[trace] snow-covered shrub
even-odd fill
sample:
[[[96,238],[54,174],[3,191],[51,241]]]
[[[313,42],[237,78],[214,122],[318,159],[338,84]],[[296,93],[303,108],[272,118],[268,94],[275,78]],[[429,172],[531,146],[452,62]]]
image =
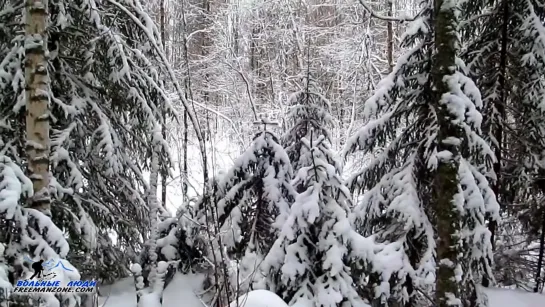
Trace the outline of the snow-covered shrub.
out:
[[[25,197],[29,197],[33,194],[32,183],[23,173],[19,167],[6,156],[0,156],[0,219],[4,220],[9,227],[5,251],[3,250],[2,257],[6,261],[2,263],[8,267],[9,274],[13,274],[13,281],[30,277],[32,270],[27,267],[26,256],[32,259],[61,260],[64,266],[71,268],[72,272],[61,270],[56,271],[57,278],[64,283],[70,280],[79,280],[80,276],[76,269],[67,261],[63,259],[68,255],[69,245],[62,232],[53,222],[50,218],[37,210],[23,207]],[[46,307],[55,307],[60,305],[54,293],[36,293],[30,297],[41,298],[47,303]],[[59,298],[65,301],[65,306],[75,306],[80,299],[74,294],[63,294]]]

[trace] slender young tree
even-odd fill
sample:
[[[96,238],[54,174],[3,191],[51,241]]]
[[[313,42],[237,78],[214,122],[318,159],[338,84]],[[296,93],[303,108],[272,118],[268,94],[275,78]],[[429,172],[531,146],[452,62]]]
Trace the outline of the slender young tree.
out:
[[[159,218],[160,204],[158,200],[157,190],[158,186],[158,178],[160,170],[159,160],[159,156],[162,150],[162,128],[157,124],[154,129],[150,146],[151,148],[151,163],[149,189],[147,195],[147,199],[150,210],[149,212],[150,230],[149,244],[148,248],[149,252],[149,261],[150,269],[147,280],[153,291],[149,294],[145,300],[145,304],[150,304],[161,305],[164,282],[161,280],[166,272],[166,269],[159,265],[158,259],[157,248],[159,236]],[[164,261],[162,264],[166,264]]]

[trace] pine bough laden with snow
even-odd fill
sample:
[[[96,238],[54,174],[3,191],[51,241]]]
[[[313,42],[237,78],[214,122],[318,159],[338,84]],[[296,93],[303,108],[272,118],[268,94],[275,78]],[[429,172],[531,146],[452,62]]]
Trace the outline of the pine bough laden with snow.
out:
[[[541,195],[545,190],[545,185],[541,179],[545,171],[544,155],[545,119],[544,105],[545,99],[545,82],[543,78],[545,71],[545,9],[540,1],[526,0],[509,1],[497,0],[495,1],[477,1],[467,5],[474,15],[481,15],[465,26],[465,35],[475,37],[466,44],[463,57],[483,96],[485,136],[495,150],[500,161],[497,165],[499,181],[497,188],[498,198],[503,205],[502,222],[499,226],[496,255],[497,261],[501,263],[509,262],[515,265],[497,265],[495,273],[500,283],[514,283],[513,274],[521,274],[527,280],[536,273],[525,270],[527,260],[514,255],[503,242],[522,239],[531,241],[540,230],[542,224],[541,203]],[[516,214],[520,217],[518,223],[511,216]],[[524,233],[515,233],[516,228],[523,230]],[[526,208],[522,210],[520,204],[527,204]],[[522,227],[514,226],[522,222]],[[516,209],[511,204],[517,204]]]
[[[0,218],[4,227],[0,239],[6,242],[0,242],[0,246],[6,243],[7,249],[1,248],[2,252],[0,258],[4,258],[9,272],[9,278],[8,282],[13,283],[19,279],[28,278],[32,273],[30,263],[26,263],[24,259],[28,256],[32,259],[65,259],[69,250],[69,245],[60,229],[54,224],[50,218],[36,209],[26,208],[21,205],[27,197],[31,197],[33,192],[32,183],[29,178],[25,176],[22,170],[9,158],[5,156],[0,156]],[[63,301],[63,306],[76,306],[79,299],[75,294],[65,294],[56,298],[54,293],[37,294],[30,298],[40,300],[45,303],[47,307],[59,306],[59,301]],[[81,279],[79,273],[66,260],[62,260],[64,265],[73,269],[73,272],[63,271],[63,276],[59,276],[65,281]]]
[[[112,0],[101,1],[87,0],[68,1],[51,0],[48,7],[49,17],[48,37],[50,89],[48,93],[51,106],[51,190],[53,197],[53,217],[55,224],[68,232],[74,261],[81,262],[82,268],[90,274],[98,271],[98,277],[108,280],[129,274],[126,265],[147,234],[148,216],[145,194],[148,187],[142,171],[149,168],[151,132],[161,121],[162,115],[168,108],[167,97],[159,78],[156,48],[162,48],[158,32],[150,18],[143,11],[139,1]],[[0,95],[2,152],[18,164],[22,166],[24,114],[24,34],[22,36],[24,1],[6,1],[0,9]],[[160,154],[161,169],[168,167],[169,158],[163,148]],[[93,254],[97,260],[90,263],[81,260],[83,254]],[[117,243],[113,245],[109,235],[112,231],[117,235]]]
[[[331,106],[329,101],[316,90],[316,85],[312,78],[308,77],[302,82],[307,84],[305,89],[292,93],[288,100],[289,109],[286,115],[286,120],[284,125],[287,127],[287,131],[282,135],[281,141],[288,155],[295,174],[301,168],[300,159],[302,153],[305,149],[302,143],[302,137],[310,138],[312,132],[316,136],[322,135],[329,141],[331,138],[328,128],[332,126],[332,117],[330,113]],[[329,160],[330,163],[337,163],[333,160]]]
[[[296,304],[300,306],[361,306],[362,302],[354,286],[350,270],[353,232],[348,217],[351,205],[349,190],[343,184],[338,169],[329,162],[333,156],[323,135],[311,141],[306,138],[301,139],[302,146],[306,149],[300,159],[300,169],[292,184],[301,187],[302,192],[298,194],[280,234],[266,258],[263,266],[268,288],[279,295],[291,305]]]
[[[173,263],[178,263],[178,270],[184,273],[191,272],[201,272],[205,270],[208,254],[207,239],[205,229],[209,228],[207,223],[201,224],[197,220],[205,220],[206,209],[213,201],[218,182],[217,178],[213,178],[209,183],[208,192],[206,196],[197,197],[190,199],[188,203],[181,206],[174,217],[166,216],[160,216],[161,220],[157,226],[157,230],[158,234],[156,247],[157,257],[157,261],[163,261]],[[149,273],[152,263],[150,259],[150,240],[147,240],[136,261],[139,265],[144,284],[148,286],[147,274]]]
[[[347,184],[351,190],[363,195],[354,212],[354,223],[362,235],[374,234],[382,244],[381,252],[366,261],[371,265],[370,284],[375,286],[367,298],[380,305],[408,304],[413,307],[429,304],[418,293],[438,292],[436,305],[445,306],[449,304],[471,306],[481,303],[482,297],[476,293],[475,285],[483,275],[491,275],[489,264],[492,257],[489,232],[485,226],[485,215],[497,216],[499,208],[489,182],[495,179],[491,165],[496,157],[480,134],[482,100],[480,93],[471,79],[466,76],[467,72],[463,62],[457,56],[457,15],[460,9],[456,1],[434,1],[439,11],[434,11],[434,2],[424,1],[423,9],[409,26],[403,38],[403,47],[410,49],[398,61],[392,73],[381,82],[373,96],[365,103],[364,114],[367,124],[349,140],[344,156],[359,151],[368,154],[379,148],[384,148],[365,168],[351,177]],[[386,268],[380,253],[391,250]],[[445,247],[445,242],[450,242],[452,247]],[[438,235],[443,241],[435,241]]]
[[[193,273],[204,271],[205,259],[207,250],[205,241],[198,227],[190,216],[181,208],[175,217],[164,217],[158,224],[157,230],[158,232],[156,248],[157,256],[155,263],[150,259],[150,250],[151,246],[148,239],[138,257],[137,263],[139,264],[143,285],[146,287],[150,285],[150,281],[148,276],[154,264],[163,261],[169,265],[164,282],[167,287],[177,271],[184,273],[192,272]]]
[[[275,135],[268,131],[261,131],[255,137],[251,145],[235,162],[233,167],[226,173],[218,177],[213,188],[213,196],[208,199],[208,203],[200,203],[196,210],[196,220],[202,225],[210,225],[209,221],[215,221],[216,227],[213,231],[220,235],[212,241],[211,249],[207,254],[215,253],[214,259],[228,259],[230,270],[229,274],[231,286],[235,286],[242,293],[256,285],[261,284],[260,265],[277,237],[281,226],[285,221],[295,194],[291,185],[292,170],[289,158]]]

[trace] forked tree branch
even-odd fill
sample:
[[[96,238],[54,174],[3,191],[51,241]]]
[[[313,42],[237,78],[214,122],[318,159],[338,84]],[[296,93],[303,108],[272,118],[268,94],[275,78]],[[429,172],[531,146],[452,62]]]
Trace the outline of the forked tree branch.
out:
[[[414,21],[416,17],[399,17],[387,16],[381,15],[373,11],[371,7],[363,0],[358,0],[360,4],[364,7],[365,10],[369,12],[372,17],[382,20],[387,21],[403,22],[407,22]]]

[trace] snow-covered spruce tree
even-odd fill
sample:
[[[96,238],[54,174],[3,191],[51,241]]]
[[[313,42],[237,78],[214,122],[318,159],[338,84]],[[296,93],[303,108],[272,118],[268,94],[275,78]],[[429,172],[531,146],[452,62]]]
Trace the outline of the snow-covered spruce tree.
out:
[[[299,91],[292,93],[288,99],[289,109],[285,117],[284,125],[287,131],[281,137],[282,144],[285,148],[295,173],[302,167],[300,160],[302,154],[305,149],[302,143],[302,138],[306,137],[309,140],[311,132],[316,136],[322,135],[330,142],[330,134],[328,129],[332,124],[333,119],[330,114],[330,102],[316,89],[318,88],[308,72],[302,83],[304,87]],[[337,163],[333,160],[328,160],[328,162],[338,167]],[[297,192],[301,192],[297,186],[296,188]]]
[[[311,141],[305,137],[300,141],[305,150],[299,160],[301,168],[293,182],[293,186],[299,186],[303,192],[298,194],[280,234],[264,262],[264,267],[267,278],[267,285],[270,290],[275,292],[291,305],[306,306],[358,306],[362,303],[352,281],[350,269],[350,251],[353,232],[348,217],[351,206],[350,192],[343,184],[337,168],[329,162],[333,156],[324,136],[313,137],[311,132]]]
[[[213,241],[212,248],[208,254],[215,254],[215,259],[225,259],[228,263],[230,268],[229,275],[231,286],[235,290],[243,293],[255,287],[263,287],[262,276],[260,269],[263,259],[270,249],[287,217],[290,204],[294,201],[295,193],[290,183],[292,178],[292,170],[288,156],[279,142],[278,138],[271,132],[264,130],[256,135],[251,145],[235,162],[233,167],[222,176],[218,178],[214,194],[214,212],[200,212],[197,216],[197,221],[203,225],[207,225],[207,219],[217,221],[217,226],[214,232],[221,234]],[[224,251],[220,252],[223,247]]]
[[[532,258],[537,264],[529,273],[533,290],[537,293],[540,273],[535,267],[543,267],[543,233],[545,229],[545,207],[543,203],[543,195],[545,191],[545,139],[545,81],[543,77],[545,73],[545,8],[540,1],[524,1],[519,4],[514,4],[513,13],[519,21],[520,26],[514,31],[517,39],[511,50],[518,56],[512,61],[514,69],[509,70],[517,80],[517,84],[513,88],[509,108],[512,112],[511,118],[516,118],[515,125],[511,125],[515,134],[512,138],[515,143],[511,146],[517,150],[513,161],[524,161],[524,169],[520,170],[513,176],[508,176],[516,181],[514,186],[524,187],[513,202],[517,204],[521,203],[527,205],[519,209],[509,208],[510,213],[518,216],[522,227],[518,228],[528,230],[525,235],[527,242],[540,242],[541,258],[536,257]],[[519,172],[527,176],[518,176]],[[525,177],[530,180],[523,181]],[[516,182],[517,177],[520,181]]]
[[[544,165],[543,160],[544,142],[544,121],[543,102],[545,98],[545,84],[542,77],[545,72],[545,27],[542,22],[545,18],[545,10],[539,1],[509,1],[498,0],[494,1],[477,1],[471,4],[467,3],[467,10],[471,10],[473,15],[481,14],[481,18],[474,19],[464,27],[464,35],[471,38],[465,48],[463,57],[483,96],[485,132],[496,153],[495,173],[499,176],[494,188],[503,210],[502,219],[506,222],[499,225],[498,233],[504,234],[494,242],[498,249],[495,256],[501,264],[507,261],[519,263],[528,259],[513,259],[513,253],[505,254],[504,242],[516,239],[512,236],[525,236],[530,241],[535,240],[541,226],[541,195],[545,188],[541,179]],[[526,276],[533,273],[523,273],[519,270],[525,265],[497,266],[496,274],[500,281],[509,283],[515,270]],[[507,216],[519,216],[523,227],[512,227],[514,220]],[[526,233],[514,233],[517,228]],[[497,223],[491,223],[493,232]]]
[[[167,106],[165,93],[160,84],[155,60],[157,56],[154,46],[161,43],[156,28],[142,9],[139,1],[50,0],[48,4],[49,25],[46,31],[50,85],[48,93],[51,111],[51,175],[50,190],[53,198],[52,209],[54,222],[67,232],[72,251],[70,255],[76,266],[81,265],[89,276],[109,280],[128,274],[127,265],[144,239],[148,236],[148,216],[145,196],[148,187],[143,171],[149,167],[151,132],[156,125],[161,123],[161,115]],[[23,46],[25,39],[21,34],[24,7],[17,2],[4,2],[1,8],[0,23],[8,26],[1,27],[0,48],[0,93],[3,124],[0,131],[6,155],[20,165],[23,148],[19,137],[24,111]],[[163,169],[169,160],[164,149],[159,160]],[[91,262],[84,261],[86,253],[93,255]],[[118,242],[112,243],[110,233],[115,233]]]
[[[388,248],[394,250],[386,270],[371,275],[370,284],[374,286],[369,298],[379,305],[391,305],[420,306],[428,304],[418,293],[435,291],[433,306],[474,306],[482,303],[482,296],[476,292],[475,285],[483,275],[490,275],[489,261],[492,256],[489,233],[485,225],[485,214],[497,215],[498,206],[489,183],[493,178],[491,166],[494,160],[494,153],[480,135],[482,99],[479,91],[468,77],[464,63],[459,57],[459,19],[460,9],[458,1],[423,1],[423,9],[409,26],[403,38],[403,47],[411,49],[399,59],[391,74],[382,81],[374,95],[365,104],[364,113],[367,123],[347,144],[345,155],[361,150],[368,154],[379,148],[383,148],[364,168],[349,179],[348,184],[352,191],[363,195],[354,213],[355,226],[365,235],[375,234]],[[370,258],[369,263],[377,269],[377,261]]]

